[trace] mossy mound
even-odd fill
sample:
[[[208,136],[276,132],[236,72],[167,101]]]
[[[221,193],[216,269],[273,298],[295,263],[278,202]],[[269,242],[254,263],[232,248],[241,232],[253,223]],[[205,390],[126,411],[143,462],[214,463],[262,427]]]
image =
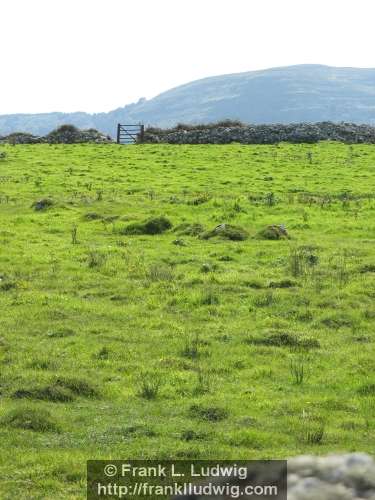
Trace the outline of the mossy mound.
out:
[[[18,429],[30,430],[38,432],[55,432],[59,431],[59,427],[47,410],[34,408],[22,407],[10,411],[2,417],[1,422],[0,420],[1,425],[11,427]]]
[[[145,234],[152,235],[159,234],[163,233],[172,228],[172,224],[169,219],[163,216],[154,218],[150,218],[142,222],[129,224],[122,230],[122,234],[129,235],[138,235]]]
[[[181,235],[193,236],[197,236],[204,232],[204,227],[202,224],[196,223],[182,223],[176,227],[174,231],[178,234]]]
[[[214,237],[218,237],[234,241],[242,241],[248,239],[248,232],[242,228],[238,226],[234,226],[229,224],[221,224],[216,226],[213,230],[204,232],[200,236],[200,238],[205,239],[209,239]]]
[[[258,232],[257,237],[259,239],[269,240],[273,240],[290,239],[290,237],[284,225],[270,225]]]
[[[77,397],[85,397],[90,398],[98,396],[98,391],[91,383],[83,379],[58,377],[52,384],[28,388],[23,388],[19,389],[13,393],[13,398],[18,399],[28,399],[41,400],[55,402],[68,402],[72,401]]]

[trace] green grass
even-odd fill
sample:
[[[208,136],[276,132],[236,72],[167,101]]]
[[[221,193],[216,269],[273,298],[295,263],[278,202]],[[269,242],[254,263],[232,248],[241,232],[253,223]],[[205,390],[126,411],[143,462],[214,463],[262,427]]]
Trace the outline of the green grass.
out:
[[[86,459],[173,458],[254,459],[283,458],[303,453],[361,450],[373,452],[375,442],[374,307],[375,289],[375,146],[324,143],[317,145],[242,146],[94,145],[60,146],[3,146],[8,156],[0,162],[0,442],[3,447],[0,498],[84,498]],[[247,232],[245,240],[230,240],[210,232],[223,223]],[[259,237],[268,226],[285,225],[290,238],[270,240]],[[150,220],[164,216],[169,222],[159,234],[149,234]]]

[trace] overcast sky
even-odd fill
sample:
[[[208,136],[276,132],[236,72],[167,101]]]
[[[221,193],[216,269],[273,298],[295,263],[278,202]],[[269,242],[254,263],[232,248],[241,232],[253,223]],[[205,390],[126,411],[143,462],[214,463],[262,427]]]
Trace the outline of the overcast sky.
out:
[[[107,0],[1,0],[0,50],[0,113],[66,111],[107,111],[135,101],[144,96],[150,98],[167,89],[190,81],[208,76],[303,63],[316,63],[340,66],[375,67],[374,34],[375,0]]]

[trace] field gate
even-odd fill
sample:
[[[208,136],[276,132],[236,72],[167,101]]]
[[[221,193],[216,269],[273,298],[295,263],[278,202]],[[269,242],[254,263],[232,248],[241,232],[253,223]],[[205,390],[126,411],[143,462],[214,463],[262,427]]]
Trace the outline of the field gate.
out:
[[[128,125],[122,124],[117,124],[117,144],[127,144],[142,143],[144,140],[144,124],[132,124]]]

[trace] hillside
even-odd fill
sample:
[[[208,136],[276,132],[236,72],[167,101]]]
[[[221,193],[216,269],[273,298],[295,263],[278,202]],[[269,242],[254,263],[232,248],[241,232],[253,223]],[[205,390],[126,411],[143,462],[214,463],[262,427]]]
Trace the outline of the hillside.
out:
[[[105,113],[90,114],[84,113],[54,113],[27,115],[0,115],[0,135],[5,135],[15,131],[24,131],[42,135],[62,124],[70,123],[82,128],[94,128],[114,136],[116,122],[143,122],[147,125],[167,127],[172,126],[179,122],[191,123],[210,122],[226,118],[237,119],[250,123],[281,123],[331,121],[335,122],[344,121],[359,123],[375,124],[375,69],[339,68],[317,65],[299,65],[212,77],[188,83],[167,91],[149,100],[141,99],[136,103]]]
[[[111,457],[169,459],[267,459],[350,450],[374,452],[375,251],[374,200],[375,145],[316,144],[244,145],[194,145],[147,144],[124,147],[115,144],[51,145],[1,145],[0,236],[2,263],[0,271],[0,347],[1,375],[0,440],[2,457],[13,456],[0,467],[0,498],[79,499],[85,497],[86,459]],[[27,471],[27,481],[19,480],[21,471]]]

